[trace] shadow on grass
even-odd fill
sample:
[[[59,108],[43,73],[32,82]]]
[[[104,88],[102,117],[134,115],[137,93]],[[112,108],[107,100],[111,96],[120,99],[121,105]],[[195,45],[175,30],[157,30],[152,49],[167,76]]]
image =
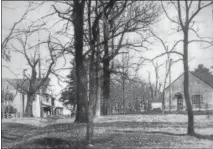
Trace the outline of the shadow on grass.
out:
[[[127,130],[114,130],[114,132],[130,133],[140,133],[155,134],[169,135],[176,136],[186,136],[186,134],[180,134],[168,132],[160,131],[141,131],[143,130],[139,131]]]
[[[144,133],[157,134],[169,135],[176,136],[188,136],[190,135],[184,134],[178,134],[169,132],[157,131],[146,132],[148,131],[144,132]],[[190,136],[195,137],[199,139],[205,139],[213,141],[213,135],[205,135],[196,133]]]
[[[8,142],[14,142],[22,140],[24,135],[27,134],[33,130],[35,130],[38,128],[27,124],[13,123],[2,123],[2,135],[3,143]]]
[[[112,141],[115,136],[113,133],[112,135],[103,137],[98,137],[100,138],[93,139],[93,143],[96,144],[104,144],[104,143]]]
[[[42,149],[46,148],[51,149],[66,148],[73,149],[84,149],[86,145],[85,146],[85,141],[68,141],[60,138],[46,137],[45,138],[41,138],[33,140],[27,142],[23,142],[19,144],[17,144],[11,147],[10,149],[21,149],[25,148],[38,149],[36,148],[41,149],[42,147]]]
[[[213,135],[206,135],[195,133],[193,136],[199,139],[205,139],[213,141]]]
[[[15,129],[17,128],[18,129],[25,129],[23,130],[30,129],[35,129],[39,127],[27,124],[17,123],[3,122],[5,123],[2,123],[3,128],[2,126],[3,130],[4,128],[7,129],[12,129],[10,128]]]
[[[161,128],[165,128],[169,127],[176,128],[185,128],[187,127],[187,123],[185,122],[155,122],[157,121],[149,122],[139,122],[131,121],[133,122],[127,121],[115,121],[111,122],[99,122],[95,123],[95,127],[119,127],[124,128],[122,127],[137,128],[145,127],[154,128],[158,127]],[[212,127],[212,124],[208,124],[209,123],[205,124],[195,124],[195,127],[198,128],[207,128]]]
[[[152,128],[158,127],[162,127],[160,128],[166,127],[167,129],[168,125],[170,127],[185,127],[186,125],[186,123],[169,122],[137,122],[121,121],[123,122],[119,121],[114,121],[112,122],[103,122],[95,123],[95,126],[98,127],[119,127],[123,128],[126,127],[133,128],[150,127],[154,127]]]
[[[168,132],[160,131],[143,131],[144,133],[155,134],[169,135],[176,136],[188,136],[185,134],[180,134]]]
[[[38,144],[44,146],[52,146],[50,147],[55,146],[69,144],[69,142],[59,138],[41,138],[43,139],[38,139],[33,141],[33,143]]]
[[[176,133],[161,131],[141,131],[125,130],[114,130],[115,134],[116,132],[129,133],[140,133],[155,134],[169,135],[174,136],[189,136],[189,135],[181,133],[183,134],[180,134]],[[205,139],[213,141],[213,135],[207,135],[195,133],[196,134],[194,134],[190,136],[195,137],[199,139]]]

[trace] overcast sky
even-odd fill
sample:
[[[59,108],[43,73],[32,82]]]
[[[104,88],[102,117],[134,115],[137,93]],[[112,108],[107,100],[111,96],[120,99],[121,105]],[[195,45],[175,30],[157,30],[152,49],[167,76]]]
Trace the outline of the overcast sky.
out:
[[[20,19],[26,8],[26,2],[22,1],[2,1],[2,32],[3,36],[8,33],[8,29],[12,27],[13,23],[19,19]],[[203,49],[201,43],[194,43],[189,46],[189,60],[191,60],[189,63],[189,69],[192,70],[197,67],[198,64],[202,64],[209,68],[213,65],[213,46],[207,49]],[[176,28],[176,25],[172,23],[163,15],[160,20],[153,28],[156,34],[168,43],[169,48],[172,47],[174,41],[182,38],[182,33],[177,33],[170,35],[174,31],[170,28]],[[213,36],[213,25],[212,8],[210,7],[200,12],[201,13],[195,18],[196,22],[196,28],[199,28],[200,35],[205,36]],[[17,53],[11,53],[12,58],[10,63],[6,63],[2,60],[2,64],[10,67],[11,70],[17,74],[20,74],[21,79],[22,69],[27,68],[26,61],[23,56]],[[141,53],[141,55],[148,58],[151,58],[165,51],[162,46],[157,40],[152,46],[148,46],[153,50]],[[139,76],[145,80],[149,79],[147,71],[150,71],[152,75],[152,80],[154,83],[154,78],[153,67],[151,63],[147,63],[141,67],[139,72]],[[181,61],[173,65],[172,70],[172,80],[176,79],[183,71],[183,65],[182,61]],[[31,12],[30,18],[36,18],[43,15],[49,11],[49,7],[47,5],[32,14]],[[51,76],[52,80],[53,87],[52,87],[56,94],[58,94],[62,87],[59,86],[55,77]],[[2,78],[15,78],[15,76],[7,69],[3,67],[2,70]],[[160,70],[160,78],[161,82],[164,78],[165,70],[165,65],[163,65]],[[162,57],[157,60],[159,64],[165,63],[165,57]],[[169,15],[175,15],[174,9],[167,9]],[[63,67],[64,61],[62,58],[58,63],[58,67]],[[70,71],[61,71],[60,74],[66,76]],[[194,33],[190,33],[190,38],[192,39],[196,37]],[[182,52],[182,45],[178,46],[178,51]],[[179,57],[173,55],[171,58],[175,60]],[[70,64],[68,64],[64,67],[66,67]]]

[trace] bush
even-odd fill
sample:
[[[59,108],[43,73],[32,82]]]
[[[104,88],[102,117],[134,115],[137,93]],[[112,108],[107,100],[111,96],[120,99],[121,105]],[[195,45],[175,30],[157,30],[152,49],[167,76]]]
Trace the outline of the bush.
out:
[[[17,111],[18,110],[11,105],[7,105],[9,106],[5,106],[5,110],[4,113],[15,114]]]

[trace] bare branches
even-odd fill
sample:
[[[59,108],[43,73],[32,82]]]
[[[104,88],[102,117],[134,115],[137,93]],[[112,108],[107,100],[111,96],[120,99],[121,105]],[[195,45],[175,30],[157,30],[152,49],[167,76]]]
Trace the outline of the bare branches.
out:
[[[54,62],[55,64],[55,60],[56,58],[54,54],[53,56],[53,51],[55,50],[51,47],[50,42],[50,38],[49,36],[48,47],[49,53],[52,61],[51,62],[48,67],[48,69],[45,76],[44,75],[43,79],[44,80],[40,82],[40,84],[34,89],[37,90],[43,85],[43,82],[44,81],[47,80],[51,72],[52,73],[53,73],[52,69]]]
[[[9,46],[8,44],[10,40],[11,41],[16,36],[22,32],[23,31],[19,31],[17,28],[18,25],[26,19],[27,15],[31,12],[35,10],[44,3],[42,2],[43,3],[39,3],[37,6],[33,7],[32,8],[32,4],[30,2],[29,5],[24,13],[18,21],[14,23],[8,34],[2,41],[1,46],[3,53],[2,51],[2,56],[5,61],[10,61],[10,57]]]
[[[171,18],[168,14],[163,4],[163,1],[161,0],[161,5],[166,16],[170,21],[174,23],[179,25],[179,23]]]
[[[159,55],[158,55],[151,59],[143,58],[146,60],[154,61],[156,59],[165,55],[172,54],[176,54],[181,56],[182,58],[183,56],[183,54],[177,51],[174,51],[176,47],[179,43],[183,42],[183,40],[179,40],[175,42],[171,49],[168,48],[168,47],[162,39],[158,36],[151,30],[149,30],[153,36],[154,37],[158,39],[162,45],[165,51],[166,52],[164,52]]]
[[[203,9],[211,5],[213,5],[213,2],[209,2],[208,4],[201,6],[201,0],[199,0],[198,4],[197,9],[191,16],[189,19],[189,24],[197,14]]]
[[[182,14],[181,13],[180,1],[179,0],[177,1],[178,7],[177,11],[178,11],[178,18],[179,18],[180,25],[183,31],[184,30],[184,24],[183,25]],[[186,8],[188,12],[188,6],[186,6]],[[186,4],[186,5],[188,5]],[[186,2],[187,3],[187,2]]]
[[[17,79],[18,77],[18,75],[13,72],[8,66],[2,65],[2,67],[4,67],[8,69]]]

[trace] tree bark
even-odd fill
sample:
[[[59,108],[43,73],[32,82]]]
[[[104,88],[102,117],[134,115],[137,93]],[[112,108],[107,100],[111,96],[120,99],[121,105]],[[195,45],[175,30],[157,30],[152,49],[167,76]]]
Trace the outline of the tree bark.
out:
[[[35,95],[28,93],[27,96],[27,103],[24,116],[27,117],[33,117],[32,105],[33,103],[33,96]]]
[[[190,99],[189,88],[189,78],[188,73],[189,75],[188,70],[189,70],[188,65],[188,29],[185,29],[184,34],[184,41],[183,45],[184,53],[183,59],[184,71],[184,92],[185,100],[187,108],[188,116],[188,125],[187,134],[192,135],[194,134],[194,119],[192,107]]]
[[[103,115],[108,115],[109,113],[109,106],[110,90],[110,79],[109,64],[109,60],[107,57],[104,61],[103,66],[103,104],[104,102],[103,107]]]
[[[96,61],[95,74],[96,76],[95,81],[96,83],[95,88],[96,100],[95,104],[94,115],[95,117],[99,117],[101,114],[101,95],[100,90],[101,92],[100,83],[100,66],[99,68],[100,62],[100,49],[99,45],[96,49]],[[97,44],[101,43],[100,42],[100,29],[98,24],[97,27],[98,25],[97,34],[98,34],[97,37]]]
[[[99,117],[101,114],[101,100],[100,102],[101,98],[100,100],[101,96],[100,94],[101,88],[100,90],[100,85],[99,81],[100,83],[99,77],[100,76],[96,74],[96,92],[95,90],[96,94],[96,99],[95,108],[95,112],[94,113],[95,117]]]
[[[93,110],[96,96],[95,93],[95,78],[94,61],[94,54],[95,50],[93,46],[95,45],[92,45],[93,50],[91,56],[90,62],[89,79],[89,92],[90,90],[89,94],[88,109],[87,113],[88,115],[87,131],[86,136],[87,144],[92,144],[93,136],[94,125],[93,124],[93,118],[94,114],[93,116],[94,111]]]
[[[73,23],[74,21],[74,32],[75,44],[74,42],[75,50],[75,54],[76,72],[76,91],[77,109],[75,121],[77,123],[82,123],[87,122],[87,108],[86,89],[85,90],[86,83],[85,85],[86,81],[85,68],[83,62],[84,58],[83,57],[83,42],[84,26],[83,28],[84,22],[84,7],[85,1],[77,2],[79,1],[75,0],[74,3],[74,9],[73,14],[74,18]]]
[[[122,92],[124,93],[122,93],[123,107],[123,115],[125,112],[125,78],[123,76],[122,83]],[[123,75],[124,75],[124,74],[123,73]]]
[[[108,41],[108,32],[107,19],[106,17],[108,16],[105,16],[104,19],[104,26],[103,24],[104,32],[104,38],[105,42],[104,43],[104,50],[103,67],[103,88],[102,86],[103,92],[103,115],[108,115],[109,113],[109,106],[110,90],[110,66],[109,68],[110,64],[109,51],[108,43],[107,39]]]
[[[80,65],[79,68],[76,68],[76,94],[77,104],[77,108],[75,122],[78,123],[84,123],[88,122],[87,113],[87,101],[86,88],[86,84],[87,80],[86,71],[83,65],[82,67],[80,63]]]

